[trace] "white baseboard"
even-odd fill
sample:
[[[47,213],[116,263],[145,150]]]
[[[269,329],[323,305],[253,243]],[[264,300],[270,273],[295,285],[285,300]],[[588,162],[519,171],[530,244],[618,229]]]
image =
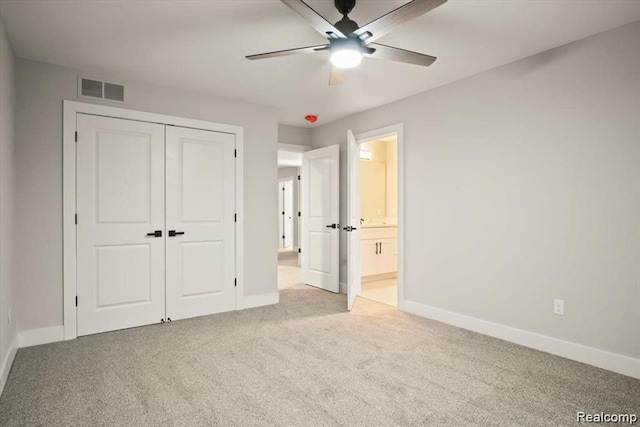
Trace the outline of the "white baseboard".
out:
[[[18,344],[19,348],[27,347],[65,340],[64,339],[64,329],[62,325],[44,328],[22,331],[18,332]]]
[[[238,310],[259,307],[268,305],[279,304],[279,292],[274,292],[276,293],[263,294],[251,296],[246,296],[241,299],[238,304]]]
[[[490,336],[587,364],[632,377],[640,379],[640,359],[613,353],[598,349],[519,329],[464,315],[429,306],[423,304],[404,300],[402,306],[403,311]]]
[[[0,395],[2,394],[5,385],[16,354],[18,347],[18,340],[17,334],[11,342],[7,353],[5,357],[0,366]]]

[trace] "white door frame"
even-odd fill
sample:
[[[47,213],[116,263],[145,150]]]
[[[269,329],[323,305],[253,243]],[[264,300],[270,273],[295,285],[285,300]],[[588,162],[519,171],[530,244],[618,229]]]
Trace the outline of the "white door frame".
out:
[[[297,217],[297,212],[294,205],[294,200],[293,196],[294,188],[294,177],[288,177],[286,178],[278,178],[278,183],[281,184],[289,182],[291,183],[291,202],[289,207],[291,212],[292,219],[291,232],[291,247],[293,251],[297,246],[297,242],[294,241],[294,228],[295,228],[293,224]],[[286,237],[286,227],[283,221],[283,231]],[[283,204],[287,203],[283,193]],[[277,210],[280,217],[281,215],[282,210]],[[279,242],[283,239],[279,236]]]
[[[76,264],[76,227],[75,223],[76,207],[76,122],[78,113],[162,124],[231,134],[235,135],[236,152],[235,189],[237,221],[236,226],[236,256],[235,265],[237,281],[236,293],[237,309],[245,308],[244,297],[244,274],[243,255],[244,251],[243,180],[243,127],[139,111],[101,105],[64,100],[63,105],[63,317],[64,339],[68,340],[77,338],[77,315],[75,302],[77,289]]]
[[[398,269],[397,273],[398,289],[398,310],[405,311],[404,287],[405,257],[405,214],[404,191],[404,147],[403,122],[397,124],[354,135],[358,145],[363,143],[395,135],[397,139],[397,168],[398,190],[398,229]],[[346,224],[348,225],[360,227],[360,224]]]

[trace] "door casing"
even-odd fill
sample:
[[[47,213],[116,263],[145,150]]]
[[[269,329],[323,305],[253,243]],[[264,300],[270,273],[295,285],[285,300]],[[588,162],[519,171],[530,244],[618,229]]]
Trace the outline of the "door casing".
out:
[[[279,199],[278,214],[281,231],[279,235],[279,248],[291,247],[292,249],[297,248],[297,242],[295,242],[294,223],[297,217],[296,210],[294,204],[294,182],[293,178],[283,178],[278,179],[279,195],[283,199]],[[288,225],[287,223],[287,215],[292,216]],[[281,238],[284,234],[285,239]],[[285,211],[285,215],[281,213]]]
[[[235,136],[236,148],[235,189],[237,221],[235,235],[236,242],[235,261],[235,268],[237,280],[237,309],[249,308],[248,302],[244,302],[244,267],[243,263],[244,245],[244,202],[243,191],[244,187],[243,172],[243,127],[236,126],[127,109],[101,105],[64,100],[63,105],[63,320],[64,340],[76,339],[77,333],[76,294],[77,296],[76,257],[76,130],[77,113],[177,126],[231,134]]]
[[[396,124],[354,135],[359,147],[363,143],[391,136],[396,136],[397,140],[397,163],[398,197],[397,203],[398,213],[398,267],[397,275],[398,287],[398,310],[405,311],[404,287],[405,277],[405,209],[404,186],[404,138],[403,123]],[[360,227],[360,224],[345,224],[353,226]],[[349,195],[354,193],[348,190]],[[345,294],[347,285],[345,284]]]

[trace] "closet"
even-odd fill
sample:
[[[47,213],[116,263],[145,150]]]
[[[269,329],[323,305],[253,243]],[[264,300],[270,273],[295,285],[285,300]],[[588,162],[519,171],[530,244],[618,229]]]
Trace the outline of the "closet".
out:
[[[76,174],[77,222],[76,228],[77,290],[77,333],[83,335],[233,310],[236,306],[235,277],[235,136],[231,134],[85,114],[77,114]]]

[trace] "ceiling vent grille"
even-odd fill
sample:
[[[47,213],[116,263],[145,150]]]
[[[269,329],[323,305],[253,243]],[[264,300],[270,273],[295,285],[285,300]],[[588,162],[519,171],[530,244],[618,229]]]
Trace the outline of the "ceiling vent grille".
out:
[[[124,85],[116,83],[97,80],[83,77],[79,77],[78,92],[78,96],[83,97],[97,99],[101,99],[118,102],[124,102]]]

